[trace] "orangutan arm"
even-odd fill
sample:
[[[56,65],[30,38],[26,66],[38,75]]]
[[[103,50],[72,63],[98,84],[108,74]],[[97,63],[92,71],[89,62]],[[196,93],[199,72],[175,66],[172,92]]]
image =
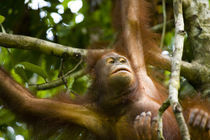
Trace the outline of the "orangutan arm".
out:
[[[48,118],[55,118],[67,121],[68,122],[74,123],[86,128],[96,133],[100,133],[103,132],[102,126],[102,122],[97,114],[89,109],[81,105],[74,104],[70,104],[61,102],[48,99],[39,99],[32,96],[29,91],[17,83],[10,77],[8,75],[5,71],[0,68],[0,97],[3,101],[9,108],[17,114],[27,116],[39,117]]]

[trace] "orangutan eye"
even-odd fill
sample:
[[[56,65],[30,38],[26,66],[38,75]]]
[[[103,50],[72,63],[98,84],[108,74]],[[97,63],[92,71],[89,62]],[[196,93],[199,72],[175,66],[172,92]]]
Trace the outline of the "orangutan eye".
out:
[[[126,61],[126,59],[121,57],[122,58],[119,58],[120,63],[125,63]]]
[[[115,62],[114,58],[110,57],[111,58],[107,58],[106,63],[113,64]]]

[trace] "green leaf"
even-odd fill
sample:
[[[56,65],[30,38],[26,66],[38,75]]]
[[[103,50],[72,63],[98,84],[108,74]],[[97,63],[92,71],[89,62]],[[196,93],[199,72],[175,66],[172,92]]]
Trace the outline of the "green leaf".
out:
[[[26,74],[25,71],[25,67],[23,65],[19,64],[17,64],[14,69],[15,73],[17,74],[22,78],[23,82],[27,82],[28,79]]]
[[[85,75],[81,77],[77,79],[76,79],[73,85],[72,90],[79,94],[85,94],[87,90],[90,85],[90,80],[88,76],[86,75]]]
[[[0,110],[0,125],[2,125],[12,122],[15,118],[14,114],[13,114],[8,110],[3,108],[1,109]]]
[[[74,77],[70,77],[68,80],[68,89],[72,89],[73,85],[75,81],[75,78]]]
[[[2,24],[4,22],[5,18],[4,16],[0,15],[0,24]]]
[[[22,73],[21,74],[21,76],[25,77],[26,76],[22,75],[23,74],[22,71],[20,71],[20,68],[22,68],[22,70],[26,70],[37,74],[45,79],[47,79],[48,76],[45,70],[43,70],[40,66],[27,62],[22,62],[18,64],[14,67],[17,69],[17,67],[19,71],[17,71]]]
[[[64,0],[62,3],[62,4],[64,8],[65,11],[68,7],[68,2],[72,1],[70,0]]]

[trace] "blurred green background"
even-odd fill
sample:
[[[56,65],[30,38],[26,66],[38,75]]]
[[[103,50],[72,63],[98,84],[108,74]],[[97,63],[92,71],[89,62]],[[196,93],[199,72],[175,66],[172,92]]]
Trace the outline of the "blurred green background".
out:
[[[110,44],[115,39],[116,33],[114,33],[111,22],[111,9],[112,5],[111,0],[14,0],[0,0],[0,18],[1,32],[7,32],[5,33],[25,35],[42,39],[69,46],[80,48],[86,48],[92,44],[99,44],[94,46],[100,47],[100,44]],[[52,81],[57,79],[62,67],[62,73],[69,71],[75,67],[79,63],[80,59],[76,58],[60,58],[55,56],[42,54],[40,52],[14,49],[7,49],[0,46],[0,65],[9,72],[16,81],[33,91],[34,95],[40,98],[48,98],[53,96],[60,91],[68,91],[72,98],[75,97],[73,93],[84,94],[91,83],[91,79],[88,75],[84,75],[74,78],[67,79],[66,85],[63,85],[56,88],[45,90],[35,90],[29,85],[45,83],[47,81]],[[31,137],[25,124],[17,121],[14,115],[2,105],[0,107],[0,140],[30,140]],[[160,0],[152,0],[153,11],[151,23],[152,26],[162,23],[162,5]],[[164,54],[170,55],[173,50],[173,44],[174,32],[173,27],[167,30],[164,42]],[[172,6],[171,0],[165,4],[167,4],[167,14],[168,20],[173,19]],[[167,71],[159,70],[165,77],[159,77],[167,87],[170,73]],[[190,61],[190,47],[185,55],[186,60]],[[188,86],[184,90],[191,90],[192,87],[187,84],[185,79],[183,79],[183,83]],[[84,68],[85,64],[83,62],[74,72]]]

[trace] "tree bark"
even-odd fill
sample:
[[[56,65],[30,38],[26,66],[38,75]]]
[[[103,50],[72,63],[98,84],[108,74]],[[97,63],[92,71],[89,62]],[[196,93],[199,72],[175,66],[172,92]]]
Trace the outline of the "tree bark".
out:
[[[186,26],[186,30],[188,34],[189,38],[188,38],[193,51],[193,57],[192,64],[195,65],[201,65],[205,67],[208,72],[210,68],[210,16],[209,1],[207,0],[184,0],[184,4],[185,8],[184,9]],[[196,80],[191,81],[196,88],[201,91],[201,93],[205,96],[206,96],[210,97],[210,74],[208,73],[201,73],[203,74],[195,75],[194,79]]]

